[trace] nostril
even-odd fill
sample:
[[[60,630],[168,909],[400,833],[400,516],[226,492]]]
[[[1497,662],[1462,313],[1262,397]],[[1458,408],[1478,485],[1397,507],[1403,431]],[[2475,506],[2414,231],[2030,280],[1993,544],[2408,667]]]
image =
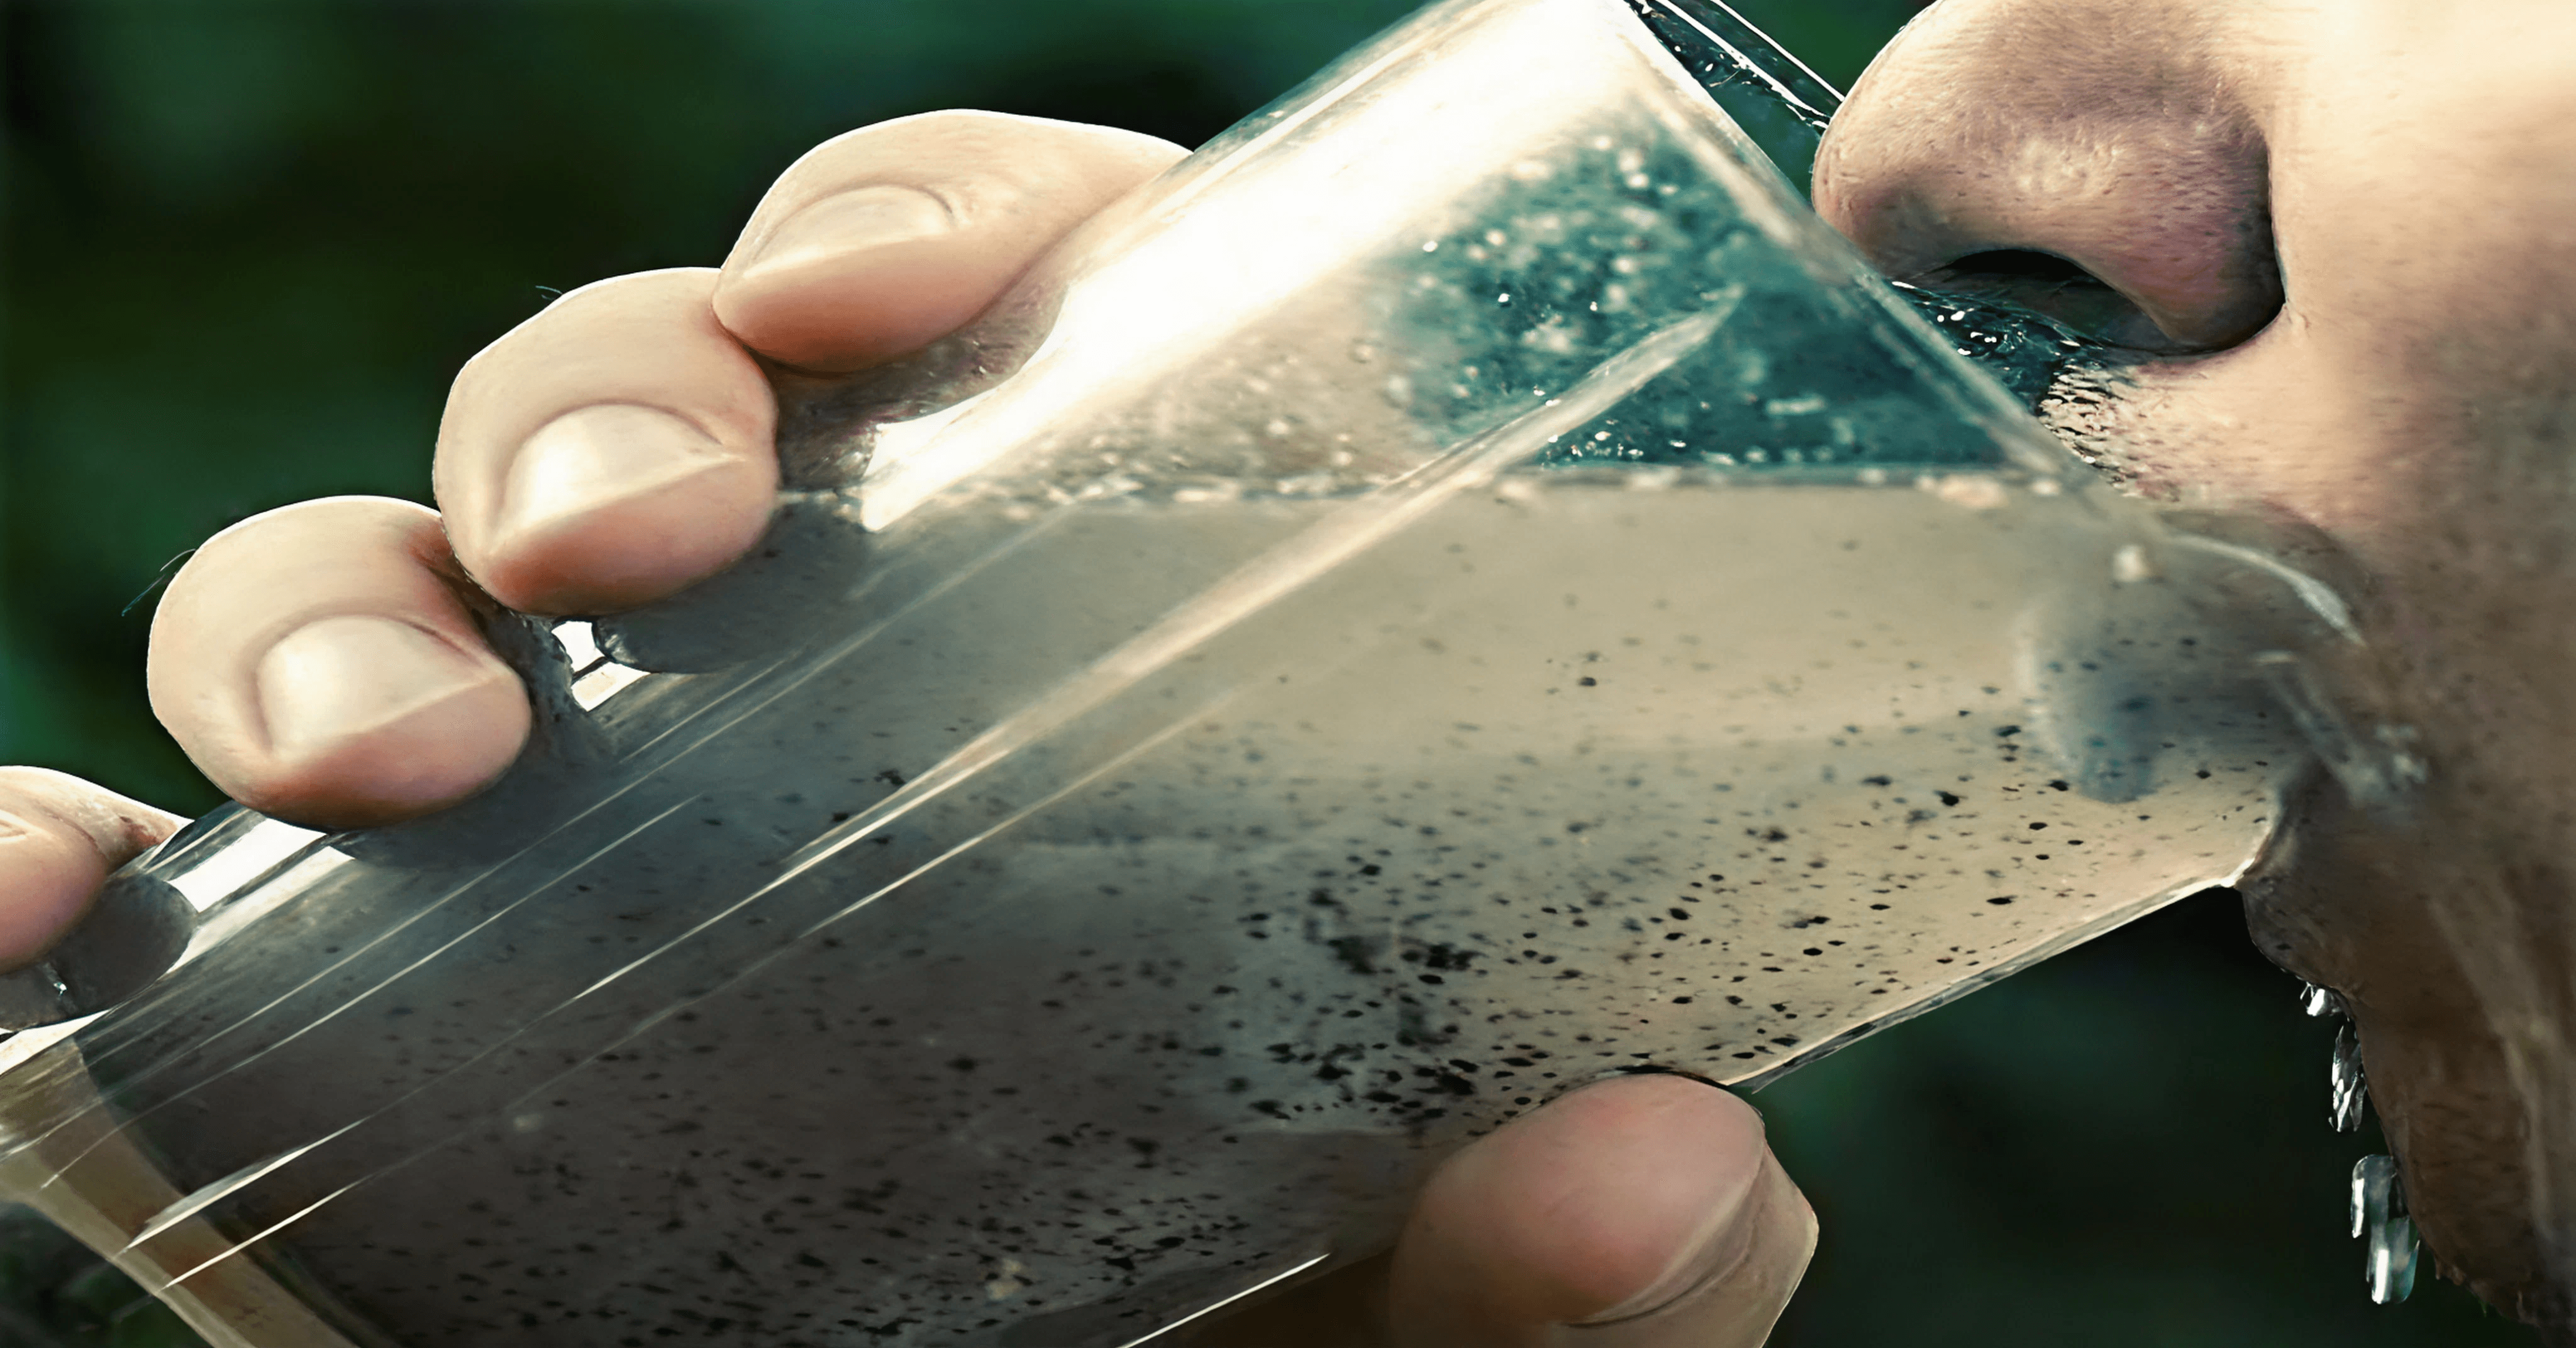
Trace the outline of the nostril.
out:
[[[2250,340],[2282,310],[2283,286],[2270,215],[2270,162],[2261,84],[2215,56],[2238,45],[2214,36],[2228,5],[2127,4],[2112,0],[1977,0],[1933,7],[1882,54],[1837,114],[1818,154],[1813,200],[1822,216],[1890,274],[1929,289],[1956,289],[2031,308],[2107,341],[2157,354],[2218,351]]]
[[[2092,292],[2118,293],[2080,265],[2055,254],[2035,250],[2011,249],[1977,252],[1956,259],[1935,271],[1953,279],[1953,284],[1975,284],[2000,290],[2008,289],[2041,297],[2070,293],[2089,296]]]
[[[2148,352],[2177,353],[2204,348],[2170,337],[2136,302],[2080,265],[2056,254],[2030,249],[2002,249],[1972,253],[1904,279],[1923,290],[1962,295],[2044,316],[2082,335],[2110,345]]]
[[[2054,254],[2033,250],[2009,249],[1975,253],[1956,259],[1948,268],[1958,272],[2056,285],[2084,282],[2100,283],[2079,265]]]

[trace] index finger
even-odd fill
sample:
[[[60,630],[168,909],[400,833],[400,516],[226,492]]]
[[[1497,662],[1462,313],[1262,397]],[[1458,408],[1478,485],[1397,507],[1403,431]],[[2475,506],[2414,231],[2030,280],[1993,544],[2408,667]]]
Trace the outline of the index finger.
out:
[[[721,274],[674,270],[600,283],[572,293],[484,350],[459,373],[441,428],[436,485],[458,559],[496,599],[526,612],[611,613],[662,598],[729,565],[756,542],[774,501],[773,401],[764,372],[745,347],[804,370],[845,371],[922,346],[969,320],[1066,231],[1182,153],[1177,147],[1129,133],[982,113],[938,113],[875,126],[829,141],[788,169],[761,205]]]
[[[719,321],[752,349],[792,367],[819,372],[850,371],[921,347],[971,321],[1043,252],[1077,225],[1187,153],[1169,142],[1119,129],[973,111],[949,111],[899,119],[848,133],[814,148],[788,169],[764,196],[723,267],[713,301]]]

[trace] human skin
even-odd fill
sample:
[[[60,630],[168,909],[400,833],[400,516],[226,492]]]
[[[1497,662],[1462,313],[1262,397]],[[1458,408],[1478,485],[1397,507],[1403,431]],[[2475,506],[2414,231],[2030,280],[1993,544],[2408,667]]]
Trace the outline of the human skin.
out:
[[[2382,709],[2415,727],[2431,774],[2410,823],[2367,820],[2330,790],[2318,792],[2284,848],[2247,888],[2252,935],[2275,961],[2342,994],[2355,1016],[2371,1096],[2400,1159],[2411,1207],[2437,1268],[2565,1343],[2576,1313],[2576,712],[2576,378],[2576,8],[2521,0],[1944,0],[1892,43],[1853,92],[1817,165],[1817,208],[1888,272],[1975,283],[1947,265],[1990,250],[2035,250],[2076,262],[2127,298],[2177,352],[2137,367],[2127,393],[2070,430],[2148,492],[2272,514],[2320,531],[2340,549],[2376,651]]]
[[[2385,708],[2417,726],[2432,774],[2411,827],[2380,827],[2320,792],[2289,846],[2249,888],[2254,935],[2274,959],[2344,994],[2433,1259],[2508,1311],[2566,1336],[2576,1216],[2575,930],[2561,917],[2576,864],[2575,702],[2564,692],[2576,615],[2566,387],[2576,341],[2576,14],[2546,0],[2297,5],[2260,0],[1943,0],[1892,45],[1853,92],[1817,165],[1818,208],[1889,272],[1977,285],[1974,254],[2034,249],[2082,264],[2134,311],[2117,334],[2159,353],[2073,431],[2148,492],[2266,510],[2316,528],[2346,554],[2383,673]],[[572,293],[468,364],[452,393],[436,475],[444,518],[394,502],[315,502],[243,523],[208,545],[177,579],[156,620],[152,691],[164,723],[221,787],[260,808],[316,824],[380,823],[453,802],[506,766],[524,732],[526,706],[465,617],[480,593],[531,612],[590,613],[648,601],[724,564],[756,535],[774,478],[762,365],[845,371],[911,348],[969,318],[1049,241],[1179,153],[1141,137],[971,115],[907,120],[841,137],[802,161],[771,191],[723,269],[626,277]],[[1722,1093],[1666,1078],[1579,1092],[1461,1154],[1432,1184],[1398,1251],[1213,1331],[1202,1343],[1756,1344],[1810,1248],[1813,1221],[1768,1156],[1749,1110]],[[0,957],[29,958],[71,920],[100,875],[171,821],[59,777],[0,776],[0,801],[25,827],[0,847],[13,904]],[[1630,1303],[1649,1308],[1714,1268],[1678,1305],[1613,1327],[1566,1328]]]

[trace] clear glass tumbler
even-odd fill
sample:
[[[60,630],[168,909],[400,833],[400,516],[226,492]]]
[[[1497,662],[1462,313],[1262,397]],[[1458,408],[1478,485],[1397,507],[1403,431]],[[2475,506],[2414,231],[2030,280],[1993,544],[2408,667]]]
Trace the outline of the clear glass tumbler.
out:
[[[0,988],[21,1032],[0,1045],[0,1181],[131,1271],[218,1344],[608,1348],[677,1333],[708,1343],[1114,1345],[1385,1244],[1426,1167],[1462,1140],[1602,1074],[1670,1069],[1745,1088],[2251,864],[2294,787],[2321,768],[2375,801],[2398,799],[2410,764],[2330,698],[2358,650],[2333,594],[2217,523],[2165,517],[2098,484],[1821,225],[1675,53],[1693,9],[1605,0],[1450,0],[1385,34],[1092,223],[962,336],[860,379],[782,390],[786,490],[768,545],[738,569],[654,609],[586,623],[494,625],[528,676],[542,728],[510,779],[439,819],[329,838],[224,810],[137,863],[56,962]]]

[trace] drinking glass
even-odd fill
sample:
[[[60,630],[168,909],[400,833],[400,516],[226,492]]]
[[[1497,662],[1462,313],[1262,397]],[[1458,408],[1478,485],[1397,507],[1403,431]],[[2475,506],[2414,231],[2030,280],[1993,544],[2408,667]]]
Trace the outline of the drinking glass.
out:
[[[1605,0],[1447,0],[1370,43],[1084,227],[968,330],[885,370],[781,390],[782,501],[766,543],[736,569],[649,610],[579,622],[494,621],[540,712],[532,746],[500,786],[438,818],[328,837],[223,809],[131,866],[53,962],[0,985],[18,1033],[0,1045],[0,1181],[141,1280],[217,1345],[589,1348],[631,1343],[1121,1345],[1384,1246],[1427,1167],[1464,1140],[1605,1074],[1675,1070],[1745,1089],[2250,865],[2296,789],[2317,774],[2397,809],[2413,764],[2342,696],[2361,652],[2334,593],[2256,544],[2243,524],[2161,513],[2104,487],[1819,222],[1708,88],[1811,140],[1821,100],[1706,6]]]

